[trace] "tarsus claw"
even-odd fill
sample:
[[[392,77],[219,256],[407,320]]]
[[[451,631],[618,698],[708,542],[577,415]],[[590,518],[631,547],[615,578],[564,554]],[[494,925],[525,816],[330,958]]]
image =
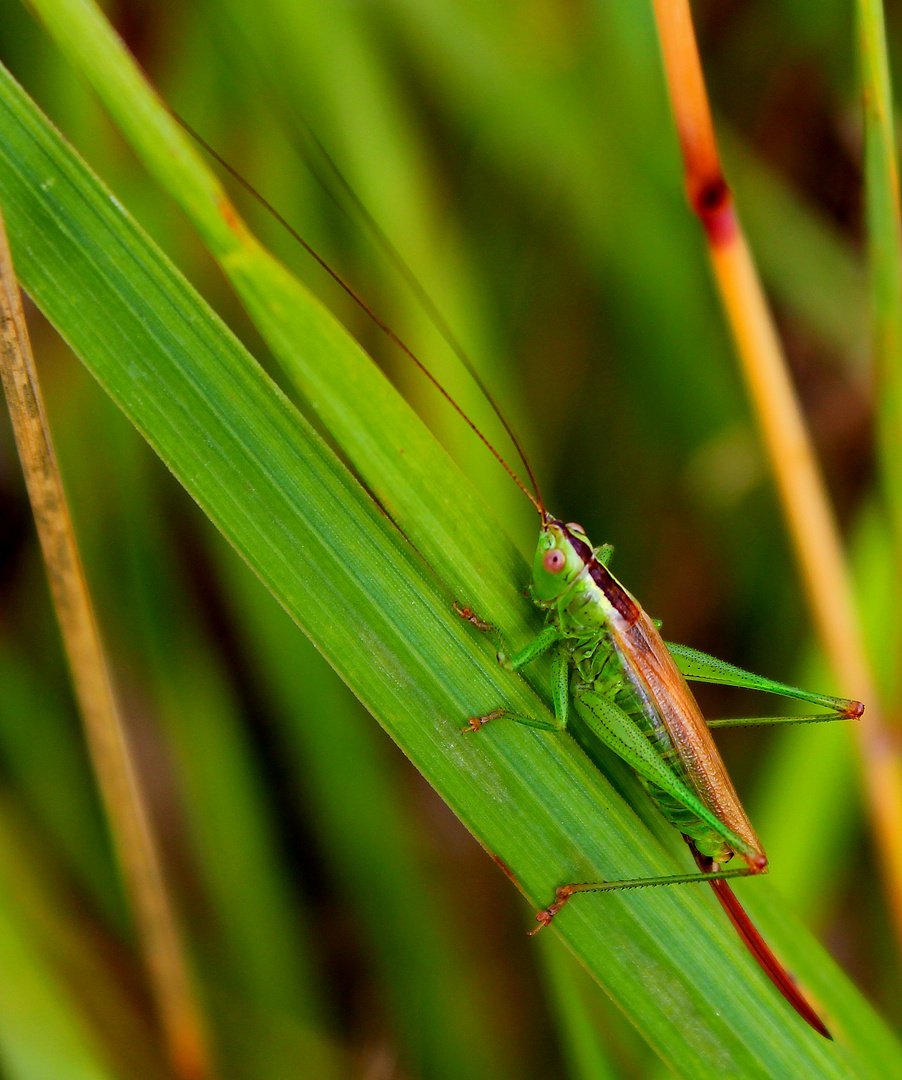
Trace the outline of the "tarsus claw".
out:
[[[534,936],[548,925],[555,914],[556,913],[549,909],[536,913],[536,920],[540,923],[536,928],[528,932],[528,936]]]
[[[452,605],[454,611],[462,618],[469,622],[480,631],[487,632],[494,630],[493,625],[480,619],[469,606],[461,607],[455,600]]]
[[[492,720],[498,719],[505,714],[506,710],[502,708],[481,716],[475,716],[470,718],[467,727],[461,729],[461,733],[478,732],[482,726]]]
[[[532,931],[528,932],[528,936],[533,936],[549,924],[555,916],[567,902],[573,894],[573,886],[561,886],[556,889],[556,901],[546,909],[537,913],[536,918],[540,925]]]

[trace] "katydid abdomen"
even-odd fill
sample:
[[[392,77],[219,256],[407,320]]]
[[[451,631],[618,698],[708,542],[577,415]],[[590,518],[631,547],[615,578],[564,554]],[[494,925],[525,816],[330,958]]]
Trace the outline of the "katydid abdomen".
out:
[[[676,715],[701,714],[694,697],[670,658],[653,625],[639,608],[637,621],[627,632],[629,638],[642,638],[643,652],[654,654],[670,662],[666,682],[658,678],[652,687],[632,660],[638,650],[624,651],[610,630],[596,635],[594,648],[588,651],[585,643],[577,641],[571,653],[571,694],[576,711],[590,727],[599,721],[591,706],[593,692],[601,694],[620,708],[633,722],[666,766],[716,814],[728,812],[733,829],[746,840],[755,853],[749,855],[749,864],[760,870],[764,867],[761,845],[740,805],[738,798],[718,756],[708,748],[707,769],[698,768],[696,756],[675,741],[668,719]],[[735,853],[726,839],[693,810],[653,781],[640,776],[648,793],[666,819],[691,841],[700,853],[720,863],[728,861]],[[657,641],[648,637],[649,627]],[[710,742],[706,727],[705,738]],[[641,619],[646,625],[637,625]]]

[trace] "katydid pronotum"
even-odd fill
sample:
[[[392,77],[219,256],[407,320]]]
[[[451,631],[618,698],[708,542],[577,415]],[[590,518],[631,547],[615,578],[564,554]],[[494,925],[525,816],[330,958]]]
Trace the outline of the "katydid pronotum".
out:
[[[587,728],[635,771],[663,816],[681,832],[696,861],[698,873],[651,878],[558,885],[553,903],[537,914],[539,932],[576,893],[708,882],[750,952],[779,991],[811,1027],[829,1040],[829,1031],[753,925],[728,884],[728,879],[765,873],[769,862],[737,795],[709,731],[712,727],[857,719],[865,708],[860,702],[813,693],[758,676],[689,648],[663,641],[653,620],[606,568],[614,549],[609,545],[592,548],[581,526],[556,520],[547,514],[532,467],[517,437],[479,375],[429,301],[426,310],[499,417],[523,463],[533,491],[526,486],[496,448],[424,364],[255,189],[228,164],[180,117],[176,117],[194,138],[279,221],[383,331],[412,360],[470,426],[541,514],[541,528],[533,565],[531,597],[546,613],[546,625],[533,641],[510,657],[499,651],[498,662],[515,673],[549,650],[555,650],[550,685],[555,722],[513,714],[501,707],[471,719],[462,732],[477,733],[487,722],[502,718],[555,733],[566,728],[571,704]],[[816,715],[706,721],[688,685],[686,679],[763,690],[821,706],[828,711]],[[493,629],[469,608],[455,605],[455,610],[481,632]],[[723,870],[722,866],[737,854],[746,865]],[[426,296],[416,282],[417,295]]]

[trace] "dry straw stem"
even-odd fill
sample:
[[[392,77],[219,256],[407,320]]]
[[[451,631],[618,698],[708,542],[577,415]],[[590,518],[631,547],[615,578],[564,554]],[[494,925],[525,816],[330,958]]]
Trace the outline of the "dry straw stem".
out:
[[[75,537],[50,434],[3,220],[0,212],[0,371],[65,647],[86,731],[89,749],[119,859],[138,924],[153,991],[175,1074],[183,1080],[206,1080],[211,1074],[205,1036],[193,994],[188,969],[124,730],[112,690],[104,652],[77,549]]]
[[[863,777],[897,937],[902,947],[902,764],[895,744],[884,724],[839,533],[769,310],[721,169],[707,97],[687,0],[655,0],[655,10],[671,99],[683,155],[689,198],[705,229],[715,276],[772,466],[817,630],[843,694],[864,700],[867,708],[858,728]]]

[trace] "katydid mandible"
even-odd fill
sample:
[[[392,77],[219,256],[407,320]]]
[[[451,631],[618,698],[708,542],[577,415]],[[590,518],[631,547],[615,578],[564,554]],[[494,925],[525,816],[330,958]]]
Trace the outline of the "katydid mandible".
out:
[[[684,835],[700,873],[623,881],[566,884],[557,888],[554,903],[537,915],[541,930],[576,893],[709,881],[731,921],[761,967],[792,1006],[817,1032],[830,1039],[829,1031],[761,937],[738,902],[726,879],[767,872],[768,859],[740,802],[686,679],[764,690],[820,705],[830,711],[812,716],[725,721],[733,725],[859,718],[863,711],[862,703],[815,694],[765,679],[688,648],[664,643],[653,621],[607,568],[612,547],[592,548],[582,527],[549,518],[537,500],[543,520],[533,566],[531,597],[547,613],[546,626],[535,639],[511,657],[498,653],[500,663],[515,672],[553,648],[551,696],[556,720],[552,723],[499,709],[472,719],[464,732],[478,732],[487,722],[503,717],[541,730],[560,731],[567,727],[571,704],[587,728],[634,769],[662,814]],[[487,629],[467,608],[458,612],[481,629]],[[736,854],[745,866],[721,869]]]

